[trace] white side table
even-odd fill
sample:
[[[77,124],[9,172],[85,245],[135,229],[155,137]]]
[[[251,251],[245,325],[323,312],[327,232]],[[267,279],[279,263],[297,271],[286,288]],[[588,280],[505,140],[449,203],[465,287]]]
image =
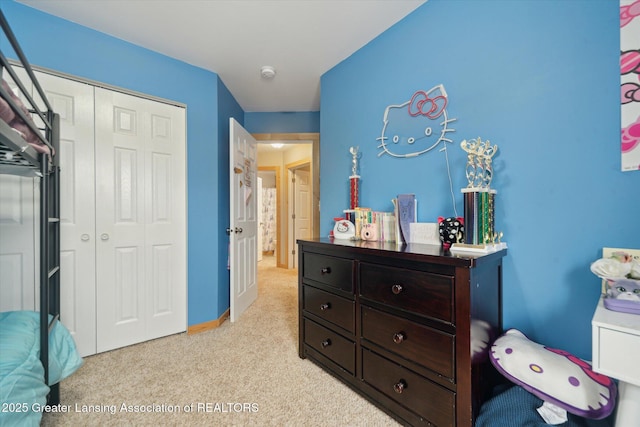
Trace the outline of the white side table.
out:
[[[616,410],[616,427],[636,427],[640,425],[640,371],[638,363],[640,359],[640,315],[618,312],[606,309],[603,304],[601,297],[592,320],[592,346],[593,370],[597,372],[619,380],[618,389],[618,402]]]

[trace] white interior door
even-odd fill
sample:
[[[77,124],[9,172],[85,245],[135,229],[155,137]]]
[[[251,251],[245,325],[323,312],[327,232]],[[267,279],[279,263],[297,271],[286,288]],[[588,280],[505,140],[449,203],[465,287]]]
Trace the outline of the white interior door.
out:
[[[96,242],[95,229],[94,100],[93,86],[44,73],[35,73],[54,111],[60,115],[60,145],[58,153],[61,171],[60,177],[61,265],[61,320],[74,337],[78,350],[82,356],[96,354],[96,345],[95,246]]]
[[[262,261],[263,253],[262,249],[263,245],[262,243],[264,232],[263,204],[262,191],[262,178],[258,177],[257,180],[257,207],[258,219],[257,242],[257,260],[258,262]]]
[[[289,261],[288,265],[295,269],[298,269],[297,240],[309,238],[312,234],[311,229],[312,224],[311,215],[311,176],[308,168],[303,167],[290,170],[291,182],[289,198],[290,202],[290,220],[289,246],[291,249],[289,252]]]
[[[256,300],[258,295],[257,274],[257,167],[257,142],[243,127],[230,117],[230,143],[229,157],[230,179],[230,266],[230,319],[233,323],[238,320],[242,313]]]
[[[312,223],[311,218],[311,183],[310,181],[311,177],[308,169],[295,169],[295,176],[296,183],[295,188],[295,227],[294,240],[292,246],[296,254],[293,261],[294,268],[298,268],[297,246],[296,241],[299,239],[306,239],[310,238],[312,234],[311,227]]]
[[[186,301],[185,178],[184,109],[179,113],[171,106],[105,89],[95,88],[96,114],[96,255],[97,323],[98,353],[186,329]]]

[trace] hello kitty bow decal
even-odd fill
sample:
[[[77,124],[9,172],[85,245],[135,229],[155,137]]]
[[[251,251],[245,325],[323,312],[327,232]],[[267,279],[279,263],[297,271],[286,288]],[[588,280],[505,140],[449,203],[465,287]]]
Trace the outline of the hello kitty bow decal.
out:
[[[444,87],[441,83],[427,91],[416,91],[409,100],[401,104],[387,106],[384,113],[381,136],[376,139],[381,143],[377,146],[382,150],[378,155],[388,154],[393,157],[404,158],[415,157],[428,152],[432,150],[442,143],[445,150],[446,143],[454,142],[447,137],[447,133],[456,131],[448,127],[455,119],[448,118],[447,110],[448,98]]]
[[[417,91],[412,97],[408,107],[408,111],[411,116],[415,117],[419,115],[423,115],[428,117],[431,119],[437,119],[445,110],[447,103],[446,95],[438,95],[432,98],[427,92],[421,91]]]

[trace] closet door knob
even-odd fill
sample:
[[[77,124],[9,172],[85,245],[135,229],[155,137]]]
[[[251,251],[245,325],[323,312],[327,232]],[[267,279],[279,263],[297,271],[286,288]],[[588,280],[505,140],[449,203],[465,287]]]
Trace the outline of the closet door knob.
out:
[[[108,241],[110,236],[106,233],[102,233],[104,234],[101,234],[100,239],[104,241]]]
[[[242,233],[243,231],[243,229],[239,227],[236,227],[235,230],[236,233]]]
[[[400,284],[394,284],[391,289],[393,294],[397,295],[401,293],[403,290],[403,286]]]
[[[89,241],[90,239],[90,238],[89,234],[85,234],[87,233],[81,235],[81,240],[84,241]]]

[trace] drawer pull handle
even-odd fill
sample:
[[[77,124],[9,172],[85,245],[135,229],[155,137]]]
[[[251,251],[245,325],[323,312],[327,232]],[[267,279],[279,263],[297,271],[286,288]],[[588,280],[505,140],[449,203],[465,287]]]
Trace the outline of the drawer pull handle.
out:
[[[321,311],[325,311],[331,308],[331,307],[329,303],[324,303],[320,305],[320,309]]]
[[[397,295],[401,293],[403,290],[403,286],[400,284],[394,284],[391,289],[393,294]]]
[[[398,383],[394,384],[393,388],[396,393],[401,394],[402,394],[405,389],[407,388],[407,385],[405,381],[401,379],[401,380],[398,381]]]
[[[398,332],[393,335],[393,342],[397,344],[399,344],[403,342],[406,338],[403,332]]]
[[[330,274],[331,272],[331,268],[329,267],[325,267],[321,269],[321,274]]]
[[[331,340],[329,339],[324,339],[326,340],[322,341],[321,346],[323,348],[325,348],[331,345]]]

